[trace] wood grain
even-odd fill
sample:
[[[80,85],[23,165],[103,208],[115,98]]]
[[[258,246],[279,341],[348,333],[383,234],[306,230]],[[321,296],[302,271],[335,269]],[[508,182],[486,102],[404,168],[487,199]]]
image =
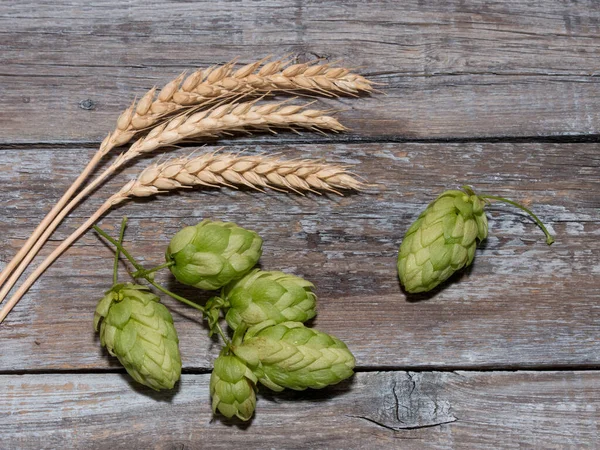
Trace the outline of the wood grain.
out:
[[[4,5],[0,23],[1,60],[0,83],[0,145],[36,143],[99,142],[113,126],[117,116],[135,97],[156,84],[161,86],[184,70],[228,61],[238,56],[245,63],[274,53],[304,60],[320,57],[330,61],[341,60],[380,83],[386,95],[354,101],[326,101],[326,105],[345,110],[339,117],[354,131],[338,139],[401,139],[519,137],[597,135],[600,131],[600,96],[598,86],[600,42],[600,12],[593,1],[570,3],[547,1],[461,2],[379,1],[348,4],[344,1],[294,2],[281,8],[280,1],[205,2],[107,1],[93,6],[82,0],[61,4],[48,1],[22,2]]]
[[[306,145],[283,149],[283,156],[310,156],[353,165],[355,173],[378,185],[366,192],[341,198],[226,191],[191,191],[128,204],[107,216],[102,226],[114,231],[124,213],[131,219],[127,237],[133,253],[144,257],[148,265],[159,264],[169,239],[178,229],[207,217],[232,221],[260,232],[265,244],[261,265],[268,270],[283,270],[303,276],[316,284],[320,300],[315,325],[347,341],[362,367],[546,367],[561,366],[592,367],[600,364],[598,312],[600,257],[600,220],[598,144],[403,144]],[[115,367],[101,351],[90,325],[96,301],[111,282],[111,251],[90,232],[45,274],[0,328],[0,341],[15,351],[0,353],[0,367],[8,371]],[[542,233],[530,219],[512,207],[495,204],[489,208],[490,237],[478,251],[473,267],[432,295],[407,298],[398,285],[395,263],[402,235],[423,208],[443,190],[469,183],[481,191],[506,196],[528,203],[558,237],[552,247],[545,246]],[[6,169],[0,172],[0,214],[3,218],[0,231],[5,240],[2,261],[8,259],[88,157],[88,151],[76,148],[59,151],[37,149],[35,159],[26,160],[31,151],[5,151]],[[176,312],[185,367],[207,370],[220,347],[208,338],[197,313],[166,299]],[[60,239],[143,165],[131,167],[81,207],[54,237]],[[202,301],[207,295],[184,289],[184,294]],[[39,170],[38,184],[23,183]],[[175,289],[182,290],[166,274],[162,279]],[[272,146],[259,146],[256,151],[274,151]]]
[[[8,261],[82,168],[130,101],[155,85],[160,86],[184,70],[226,62],[237,56],[243,64],[271,54],[299,60],[341,61],[377,82],[386,95],[323,101],[351,131],[337,136],[297,135],[237,137],[221,141],[233,151],[244,149],[320,158],[355,166],[355,172],[377,186],[342,198],[221,191],[189,191],[126,204],[106,217],[101,225],[114,234],[124,213],[130,217],[127,244],[148,265],[160,263],[168,240],[178,229],[207,217],[233,221],[259,232],[266,239],[262,267],[292,272],[315,282],[319,299],[315,326],[345,340],[357,357],[359,373],[350,381],[324,391],[276,394],[261,390],[256,418],[246,427],[212,418],[208,391],[209,371],[221,345],[209,339],[198,313],[169,299],[181,340],[184,374],[176,392],[157,394],[131,384],[121,367],[102,350],[92,328],[93,308],[111,281],[111,250],[90,232],[47,272],[0,327],[0,432],[2,448],[149,448],[182,450],[192,448],[594,448],[599,440],[600,368],[600,143],[600,9],[595,1],[374,0],[369,2],[256,0],[224,1],[25,1],[0,4],[0,268]],[[407,298],[398,284],[394,260],[404,232],[425,206],[442,190],[464,184],[526,203],[548,224],[558,241],[548,248],[538,227],[522,213],[497,203],[489,207],[490,236],[478,250],[474,266],[431,295]],[[130,166],[72,214],[42,253],[46,253],[148,161]],[[202,303],[208,296],[179,286],[166,274],[158,277],[172,289]]]
[[[320,391],[270,393],[264,389],[258,394],[257,413],[249,426],[241,426],[229,421],[211,418],[207,374],[184,375],[175,393],[157,393],[131,386],[127,378],[118,374],[89,374],[84,376],[71,374],[4,376],[0,399],[0,431],[6,448],[41,449],[64,447],[96,449],[113,448],[185,449],[206,448],[326,448],[367,449],[377,448],[436,449],[467,448],[495,449],[500,448],[581,448],[598,441],[600,414],[600,378],[597,372],[381,372],[359,373],[349,382]]]

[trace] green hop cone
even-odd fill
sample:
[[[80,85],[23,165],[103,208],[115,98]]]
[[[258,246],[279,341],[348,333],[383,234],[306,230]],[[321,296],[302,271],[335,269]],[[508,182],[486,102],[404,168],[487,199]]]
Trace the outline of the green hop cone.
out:
[[[484,211],[485,201],[466,188],[466,191],[454,190],[445,191],[432,202],[407,231],[401,244],[398,258],[397,267],[401,282],[408,293],[415,293],[429,291],[450,277],[454,273],[472,263],[478,241],[486,239],[488,232],[488,222]]]
[[[166,260],[174,264],[169,268],[177,280],[184,284],[207,290],[213,290],[218,289],[235,279],[243,277],[258,261],[262,252],[262,239],[254,232],[240,227],[233,223],[204,220],[195,226],[189,226],[179,231],[172,239],[166,251]]]
[[[234,355],[227,355],[222,353],[214,362],[214,368],[210,380],[210,392],[212,399],[212,407],[213,413],[219,412],[227,418],[231,418],[235,416],[244,421],[250,420],[254,412],[256,404],[256,387],[257,379],[253,372],[245,365],[243,361]]]
[[[256,269],[241,279],[233,282],[225,287],[222,294],[229,308],[226,315],[226,320],[230,328],[237,329],[242,323],[251,326],[270,320],[276,323],[291,321],[304,322],[315,316],[316,295],[312,292],[313,284],[297,276],[277,271],[266,272]]]
[[[249,365],[263,385],[275,391],[280,391],[286,388],[301,390],[308,388],[318,389],[335,384],[353,375],[353,369],[355,365],[355,358],[344,343],[338,339],[325,333],[309,328],[298,322],[287,322],[273,325],[270,321],[249,329],[242,343],[233,348],[234,353]]]
[[[536,215],[526,207],[506,198],[489,195],[476,195],[470,187],[464,185],[462,190],[449,190],[444,192],[426,208],[405,234],[399,251],[397,267],[400,280],[408,293],[426,292],[448,279],[455,272],[471,264],[474,258],[477,242],[485,239],[488,234],[488,224],[484,209],[488,200],[496,200],[515,206],[530,215],[546,236],[546,244],[551,245],[555,239]]]
[[[96,309],[94,319],[94,329],[100,332],[100,341],[112,356],[116,356],[127,371],[136,381],[155,390],[171,389],[180,378],[181,370],[181,362],[178,344],[178,338],[171,315],[167,308],[159,302],[159,298],[144,286],[127,283],[113,286],[100,301]]]

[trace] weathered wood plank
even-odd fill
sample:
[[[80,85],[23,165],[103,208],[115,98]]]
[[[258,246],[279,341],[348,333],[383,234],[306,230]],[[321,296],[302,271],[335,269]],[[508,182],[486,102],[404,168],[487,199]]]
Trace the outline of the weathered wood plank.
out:
[[[208,217],[234,221],[257,231],[265,238],[263,268],[290,271],[316,283],[320,299],[317,326],[344,339],[357,356],[359,367],[506,367],[597,366],[600,362],[598,311],[600,295],[600,221],[598,144],[405,144],[305,145],[283,149],[283,156],[322,157],[356,166],[355,172],[380,186],[362,194],[325,198],[239,192],[186,192],[149,201],[133,202],[111,213],[102,225],[113,231],[124,213],[131,217],[127,240],[135,254],[144,255],[149,265],[160,263],[168,239],[181,227]],[[90,232],[51,268],[0,327],[0,370],[9,371],[114,367],[100,349],[91,327],[95,299],[110,285],[111,252]],[[535,211],[558,237],[552,248],[545,245],[541,231],[527,217],[511,208],[495,204],[490,210],[490,237],[478,253],[472,269],[432,297],[409,301],[399,288],[395,268],[397,250],[406,229],[424,207],[443,189],[467,183],[485,191],[532,203]],[[36,159],[30,158],[31,150],[5,151],[1,154],[5,164],[0,172],[0,233],[5,243],[0,256],[3,262],[13,255],[49,206],[52,198],[60,195],[90,152],[79,149],[59,151],[36,150]],[[175,310],[185,367],[207,369],[220,347],[206,337],[206,330],[187,317],[200,321],[196,313],[166,300]],[[102,200],[96,196],[81,207],[55,237],[61,238]],[[110,182],[98,196],[104,197],[128,178],[124,175]],[[182,290],[188,296],[198,295],[190,290]],[[140,168],[129,167],[130,176]],[[274,151],[266,146],[256,150]]]
[[[39,449],[65,447],[97,449],[104,448],[151,448],[155,449],[214,448],[319,448],[369,449],[374,448],[437,448],[592,448],[599,438],[600,406],[600,375],[596,372],[565,372],[377,372],[357,374],[351,382],[320,391],[274,394],[261,390],[254,419],[249,426],[232,426],[232,422],[211,418],[208,388],[209,375],[184,375],[175,393],[158,393],[132,386],[123,374],[75,374],[0,376],[4,388],[0,392],[0,431],[6,448]]]
[[[290,54],[303,60],[321,56],[331,61],[342,59],[383,84],[387,97],[326,103],[337,108],[351,108],[340,116],[354,131],[347,138],[365,137],[412,138],[461,138],[466,137],[587,135],[600,133],[600,101],[597,72],[600,43],[600,12],[594,2],[563,3],[548,1],[463,2],[382,1],[348,4],[342,0],[319,2],[300,1],[282,6],[281,1],[235,2],[185,2],[169,3],[137,0],[128,2],[107,1],[95,6],[83,1],[60,5],[49,1],[6,3],[0,6],[0,45],[3,49],[0,76],[0,131],[0,144],[18,143],[99,141],[110,129],[119,114],[134,97],[155,84],[163,84],[183,70],[226,61],[239,56],[244,63],[270,54],[281,55]]]

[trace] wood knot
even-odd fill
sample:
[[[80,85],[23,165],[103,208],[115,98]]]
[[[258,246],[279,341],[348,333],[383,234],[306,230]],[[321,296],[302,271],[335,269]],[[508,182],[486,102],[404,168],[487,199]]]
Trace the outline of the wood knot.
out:
[[[96,106],[96,103],[90,99],[86,99],[79,102],[79,106],[81,109],[88,110],[94,110]]]

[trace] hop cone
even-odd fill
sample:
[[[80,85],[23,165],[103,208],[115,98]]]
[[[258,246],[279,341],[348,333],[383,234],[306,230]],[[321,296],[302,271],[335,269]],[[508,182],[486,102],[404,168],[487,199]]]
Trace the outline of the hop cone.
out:
[[[146,286],[127,284],[114,286],[98,304],[94,318],[94,329],[100,332],[100,343],[106,347],[110,354],[117,357],[130,375],[137,381],[156,390],[171,389],[181,376],[181,363],[177,335],[171,314],[166,307],[159,302],[159,298],[148,290]]]
[[[233,355],[225,355],[221,354],[214,362],[214,368],[210,380],[210,391],[212,399],[212,409],[214,414],[217,410],[227,418],[235,416],[244,421],[250,420],[254,412],[256,403],[256,394],[255,394],[257,378],[249,368],[237,357]]]
[[[355,358],[342,341],[325,333],[309,328],[298,322],[287,322],[275,325],[263,324],[255,327],[258,331],[250,329],[241,345],[234,348],[234,352],[251,367],[261,383],[276,392],[287,388],[298,390],[309,388],[319,389],[339,382],[352,376],[355,363]]]
[[[465,191],[453,190],[446,191],[430,204],[408,230],[400,247],[397,266],[400,279],[407,292],[414,293],[429,291],[447,279],[455,272],[469,265],[473,260],[477,243],[487,237],[488,229],[487,219],[484,210],[485,202],[473,193],[468,187]]]
[[[223,296],[229,307],[226,317],[227,324],[235,330],[243,323],[252,326],[268,320],[278,323],[289,321],[304,322],[315,316],[316,295],[312,292],[313,284],[297,276],[276,271],[269,272],[256,269],[243,278],[224,287]]]
[[[262,249],[262,240],[255,232],[244,229],[233,223],[204,220],[195,226],[186,227],[175,234],[168,247],[166,253],[166,261],[175,263],[169,268],[177,280],[184,284],[207,290],[213,290],[218,289],[233,280],[244,276],[257,262],[261,255]]]

